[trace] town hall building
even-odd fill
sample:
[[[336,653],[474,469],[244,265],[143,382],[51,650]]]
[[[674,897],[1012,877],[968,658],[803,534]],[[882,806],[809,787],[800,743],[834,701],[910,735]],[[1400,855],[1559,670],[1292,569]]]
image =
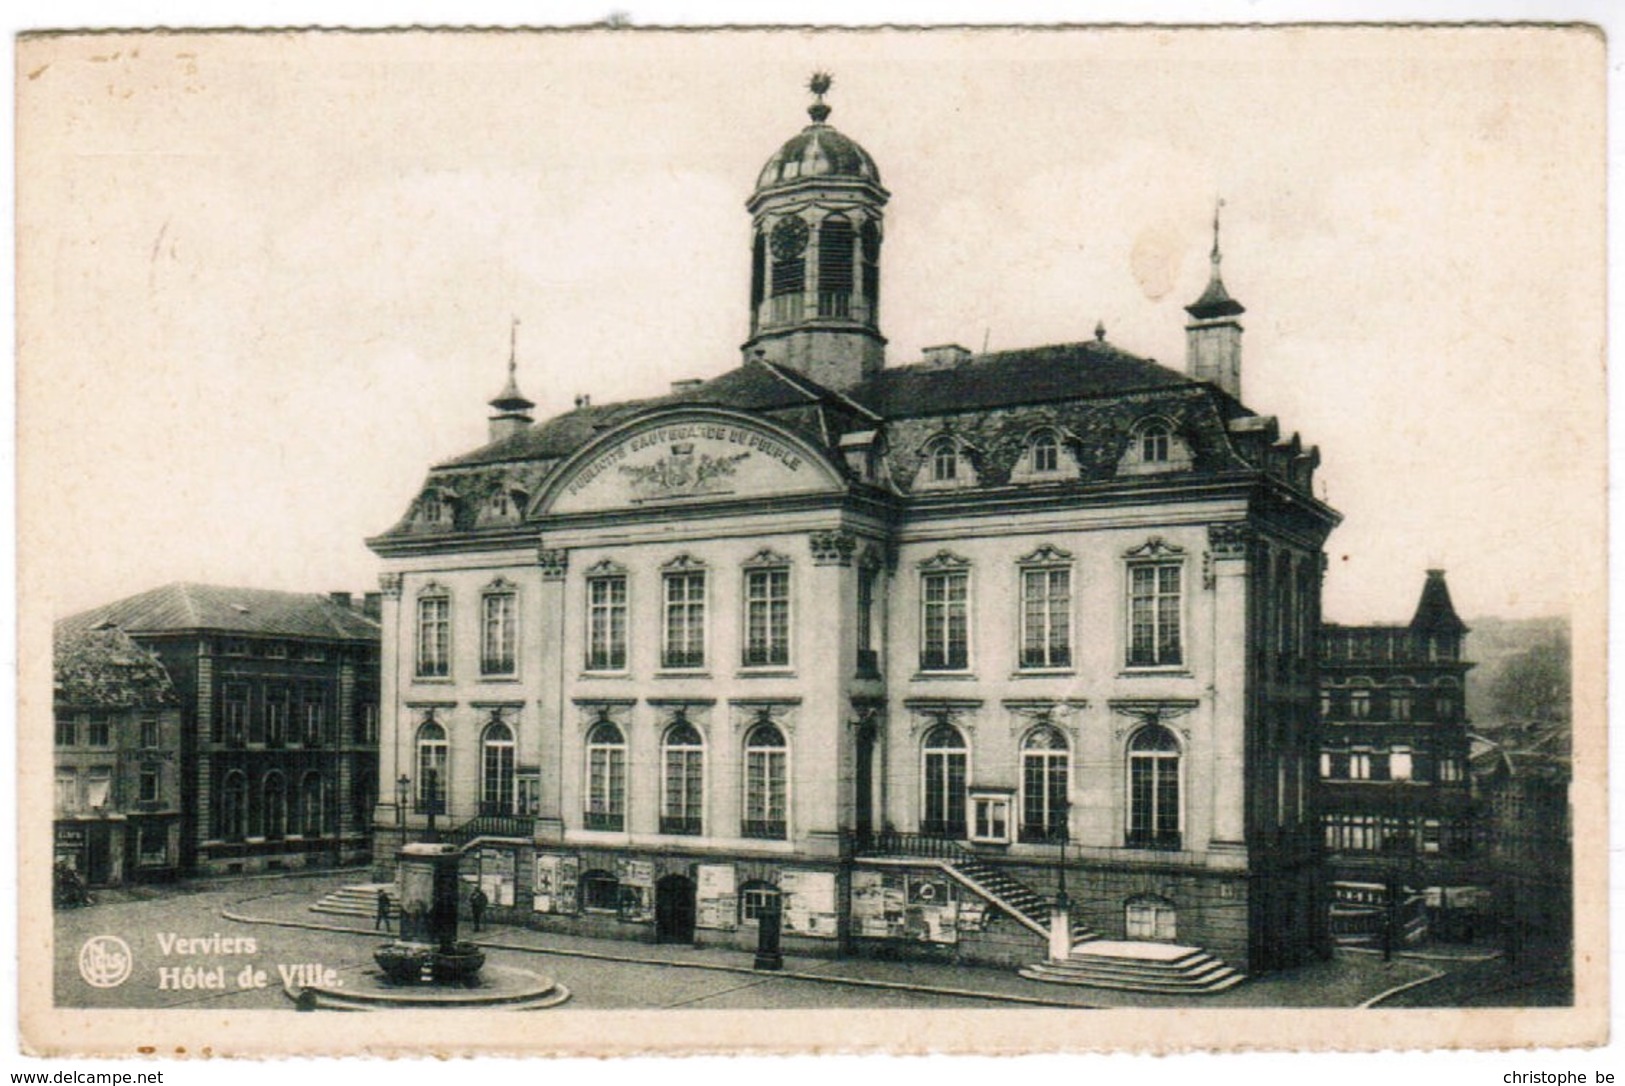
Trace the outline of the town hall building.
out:
[[[513,376],[493,404],[488,445],[435,466],[399,523],[368,542],[384,563],[381,787],[374,827],[379,874],[391,871],[396,847],[429,831],[465,846],[465,876],[484,885],[496,915],[556,931],[752,947],[763,911],[780,912],[786,948],[805,953],[911,954],[1014,964],[1043,958],[1056,897],[1070,908],[1074,935],[1195,945],[1250,973],[1301,963],[1327,945],[1318,809],[1315,651],[1325,540],[1339,516],[1312,495],[1318,452],[1241,404],[1241,307],[1222,284],[1216,222],[1210,283],[1189,311],[1184,373],[1134,355],[1104,338],[983,354],[945,345],[906,365],[887,364],[881,274],[889,194],[871,155],[828,123],[827,77],[814,77],[811,122],[769,157],[750,196],[748,333],[737,368],[646,401],[589,404],[538,423]]]

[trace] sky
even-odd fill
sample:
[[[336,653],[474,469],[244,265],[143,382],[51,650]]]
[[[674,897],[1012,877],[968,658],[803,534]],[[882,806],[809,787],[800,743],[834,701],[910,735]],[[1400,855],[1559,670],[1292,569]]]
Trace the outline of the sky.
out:
[[[1185,312],[1206,283],[1214,199],[1223,197],[1224,281],[1244,306],[1243,399],[1322,451],[1316,490],[1346,517],[1328,544],[1325,615],[1340,622],[1408,620],[1427,568],[1444,567],[1463,615],[1562,615],[1596,586],[1604,557],[1602,43],[1584,32],[1530,29],[1290,30],[458,35],[97,36],[24,42],[18,64],[20,586],[58,616],[176,579],[316,591],[374,589],[379,564],[362,542],[400,517],[431,464],[482,445],[516,317],[520,385],[548,416],[585,392],[597,402],[662,393],[673,379],[714,376],[736,365],[746,331],[750,192],[762,163],[806,122],[808,74],[833,71],[831,123],[869,149],[889,190],[884,267],[889,364],[905,364],[940,342],[997,350],[1090,338],[1098,320],[1118,347],[1183,368]]]

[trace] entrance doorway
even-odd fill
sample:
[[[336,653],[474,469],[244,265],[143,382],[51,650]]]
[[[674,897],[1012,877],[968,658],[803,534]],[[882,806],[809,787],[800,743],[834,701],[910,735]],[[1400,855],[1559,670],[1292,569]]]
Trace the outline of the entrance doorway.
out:
[[[656,933],[658,942],[671,942],[692,943],[694,938],[696,915],[696,891],[694,882],[683,875],[669,875],[660,879],[656,885]]]
[[[113,880],[112,847],[111,825],[97,824],[89,827],[87,855],[87,884],[94,886],[108,886]]]

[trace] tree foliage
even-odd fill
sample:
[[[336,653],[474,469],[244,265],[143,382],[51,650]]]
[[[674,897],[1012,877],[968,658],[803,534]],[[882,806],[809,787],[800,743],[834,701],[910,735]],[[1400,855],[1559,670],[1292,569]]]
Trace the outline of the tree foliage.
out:
[[[1538,643],[1518,653],[1507,662],[1492,682],[1491,695],[1497,716],[1506,721],[1568,720],[1571,712],[1570,651],[1567,638],[1555,637]]]

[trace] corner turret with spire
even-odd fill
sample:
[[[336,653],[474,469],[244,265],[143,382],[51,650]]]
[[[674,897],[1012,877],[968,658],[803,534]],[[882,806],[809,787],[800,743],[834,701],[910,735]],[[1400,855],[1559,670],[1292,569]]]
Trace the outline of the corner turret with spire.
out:
[[[1241,325],[1237,319],[1246,309],[1229,295],[1221,277],[1220,212],[1224,204],[1221,199],[1215,204],[1210,277],[1206,289],[1196,301],[1185,308],[1191,319],[1187,326],[1187,374],[1194,379],[1210,383],[1237,399],[1241,399]]]
[[[490,418],[488,424],[488,439],[493,443],[529,428],[533,423],[531,412],[535,404],[523,395],[518,388],[516,376],[516,337],[519,320],[515,316],[510,327],[510,352],[508,361],[507,382],[504,388],[489,404],[495,412]]]

